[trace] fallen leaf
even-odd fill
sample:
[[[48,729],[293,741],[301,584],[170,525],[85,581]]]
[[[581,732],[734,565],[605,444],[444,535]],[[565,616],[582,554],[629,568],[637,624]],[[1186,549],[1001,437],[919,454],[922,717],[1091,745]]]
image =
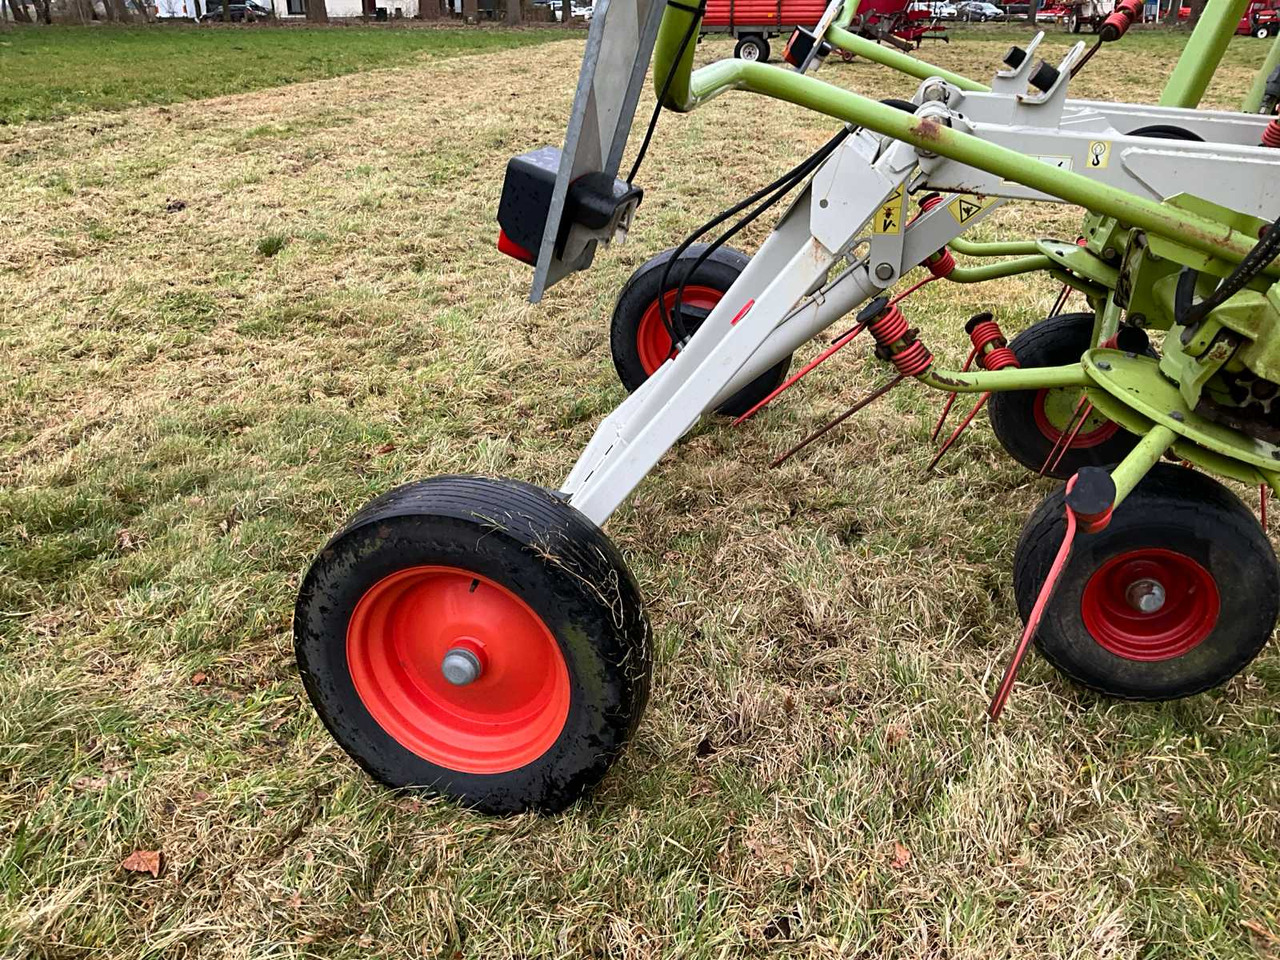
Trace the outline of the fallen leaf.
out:
[[[1242,920],[1240,924],[1257,935],[1273,943],[1280,943],[1280,937],[1256,921],[1250,920]]]
[[[894,846],[894,856],[889,866],[894,869],[904,869],[912,858],[911,851],[900,842],[895,841]]]
[[[163,856],[160,850],[137,850],[132,853],[120,863],[121,868],[127,871],[137,873],[147,873],[158,879],[161,871]]]
[[[396,448],[395,444],[391,443],[387,443],[375,449],[375,455],[383,455],[394,451]]]
[[[131,551],[136,549],[144,542],[142,537],[126,528],[123,528],[117,532],[116,539],[116,548],[123,552]]]
[[[885,736],[886,742],[890,746],[895,745],[907,738],[908,732],[906,728],[897,724],[892,724],[886,728]]]
[[[208,674],[202,671],[197,671],[191,675],[190,682],[194,685],[203,685],[207,683],[209,679]]]

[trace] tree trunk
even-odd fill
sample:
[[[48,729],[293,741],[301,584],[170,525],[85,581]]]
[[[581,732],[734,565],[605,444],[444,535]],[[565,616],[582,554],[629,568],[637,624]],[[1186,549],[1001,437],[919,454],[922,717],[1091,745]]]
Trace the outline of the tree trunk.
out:
[[[465,23],[470,24],[476,23],[478,19],[478,9],[477,0],[463,0],[462,7],[463,18]]]
[[[1206,5],[1206,0],[1189,0],[1188,4],[1189,8],[1189,16],[1185,22],[1185,27],[1189,29],[1194,28],[1201,17]],[[1176,19],[1176,8],[1171,8]],[[1178,0],[1173,0],[1176,4]]]
[[[1036,18],[1041,6],[1041,0],[1030,0],[1027,16],[1027,22],[1032,24],[1036,23]]]
[[[325,0],[307,0],[306,5],[306,18],[309,22],[327,24],[329,19]]]
[[[517,26],[521,24],[523,19],[520,0],[506,0],[506,24],[513,26]]]
[[[37,9],[37,18],[43,22],[47,26],[52,25],[51,12],[51,4],[52,0],[35,0]]]
[[[24,23],[31,23],[32,20],[24,5],[20,5],[17,0],[7,0],[15,22]]]
[[[567,27],[572,25],[572,5],[570,0],[560,0],[561,18],[561,25]]]

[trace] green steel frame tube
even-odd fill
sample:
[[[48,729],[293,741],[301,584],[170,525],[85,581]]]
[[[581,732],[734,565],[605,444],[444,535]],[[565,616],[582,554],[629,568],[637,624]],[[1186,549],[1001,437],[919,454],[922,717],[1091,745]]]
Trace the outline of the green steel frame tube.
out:
[[[1246,113],[1255,114],[1259,111],[1265,92],[1265,85],[1268,78],[1273,71],[1280,66],[1280,36],[1272,40],[1268,55],[1263,65],[1256,75],[1249,91],[1241,105],[1241,111]]]
[[[1238,261],[1251,250],[1257,239],[1212,220],[1125,192],[943,125],[937,119],[913,115],[807,76],[758,63],[722,60],[692,72],[693,43],[688,44],[678,64],[673,57],[696,14],[668,5],[664,15],[655,50],[655,83],[660,91],[671,71],[675,71],[664,105],[679,112],[687,112],[715,96],[735,88],[776,98],[897,139],[1063,200],[1111,216],[1128,225],[1146,230],[1215,257]],[[1280,264],[1272,264],[1263,273],[1280,278]]]
[[[916,378],[927,386],[950,392],[967,393],[1000,392],[1016,390],[1035,390],[1065,387],[1084,387],[1094,384],[1080,362],[1064,366],[1033,368],[1007,368],[996,371],[972,371],[962,372],[932,368]]]
[[[942,77],[963,90],[988,91],[989,87],[960,75],[928,63],[850,32],[847,28],[858,11],[860,0],[848,0],[843,5],[840,12],[828,28],[823,38],[834,47],[922,80],[931,77]]]
[[[962,90],[978,92],[987,92],[989,87],[948,70],[925,62],[893,48],[884,46],[833,24],[825,35],[827,41],[839,49],[922,80],[932,77],[941,77]]]
[[[960,283],[975,283],[1048,269],[1053,262],[1046,256],[1038,255],[997,262],[973,267],[957,267],[945,278],[950,281]]]
[[[989,242],[971,241],[958,236],[948,244],[953,252],[972,257],[1021,256],[1038,253],[1039,249],[1037,241],[995,241]]]
[[[1209,0],[1161,95],[1158,105],[1170,107],[1195,108],[1199,103],[1220,62],[1250,0]]]
[[[1112,471],[1111,477],[1116,487],[1116,497],[1113,505],[1118,506],[1161,458],[1178,437],[1173,431],[1163,425],[1155,424],[1138,443]]]

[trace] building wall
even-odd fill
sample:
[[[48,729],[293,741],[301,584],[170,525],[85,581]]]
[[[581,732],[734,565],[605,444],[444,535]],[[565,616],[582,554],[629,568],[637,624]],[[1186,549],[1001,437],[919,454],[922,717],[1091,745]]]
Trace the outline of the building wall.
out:
[[[364,15],[363,0],[325,0],[329,18],[358,18]],[[373,7],[385,7],[389,18],[395,18],[399,9],[401,17],[415,17],[418,11],[418,0],[373,0]],[[286,0],[271,0],[277,16],[284,18],[302,18],[302,13],[289,13],[291,5],[295,10],[301,9],[300,3],[296,0],[291,4]]]

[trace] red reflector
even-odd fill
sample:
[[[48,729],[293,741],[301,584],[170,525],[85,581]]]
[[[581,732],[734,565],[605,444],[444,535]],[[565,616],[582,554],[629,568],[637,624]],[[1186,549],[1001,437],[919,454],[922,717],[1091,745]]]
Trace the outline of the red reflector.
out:
[[[731,325],[735,325],[750,309],[754,303],[754,299],[750,299],[741,309],[735,317],[731,320]]]
[[[536,263],[535,255],[509,238],[501,228],[497,245],[499,251],[518,260],[531,265]]]

